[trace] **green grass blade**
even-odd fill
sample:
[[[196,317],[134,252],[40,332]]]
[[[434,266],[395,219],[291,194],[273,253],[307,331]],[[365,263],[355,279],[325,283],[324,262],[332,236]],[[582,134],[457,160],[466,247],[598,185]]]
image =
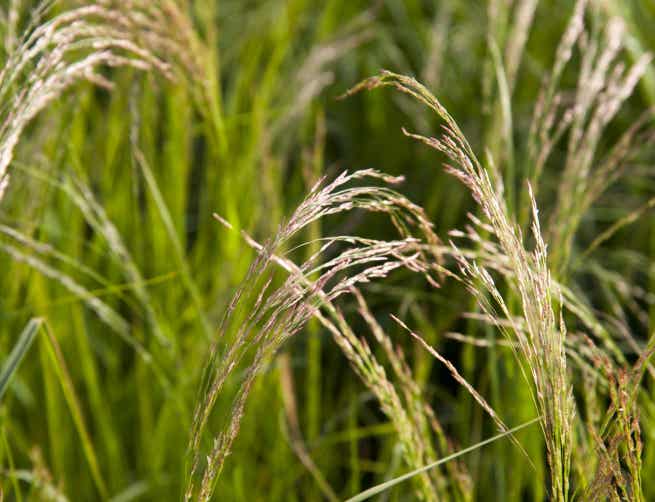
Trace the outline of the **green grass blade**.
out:
[[[192,276],[188,262],[186,258],[183,246],[177,234],[173,221],[155,177],[145,157],[135,146],[134,153],[136,161],[141,170],[149,190],[158,210],[166,231],[171,241],[174,254],[180,268],[181,278],[191,297],[193,305],[197,312],[201,324],[208,338],[212,335],[213,329],[207,317],[203,307],[202,297]]]
[[[4,365],[0,374],[0,401],[1,401],[12,377],[16,371],[21,361],[31,346],[34,339],[38,331],[42,324],[42,319],[38,318],[33,318],[28,323],[21,333],[17,342],[11,352]]]
[[[421,473],[425,472],[449,461],[471,452],[481,447],[503,438],[529,426],[541,420],[541,416],[533,419],[509,430],[491,437],[476,444],[461,450],[425,466],[414,470],[383,483],[370,488],[346,500],[346,502],[360,502],[385,491],[394,486]]]
[[[108,499],[108,492],[106,484],[100,470],[100,465],[82,409],[81,402],[76,391],[69,371],[63,356],[61,348],[56,338],[46,323],[45,332],[47,336],[47,341],[46,348],[57,376],[72,418],[80,438],[83,451],[97,489],[103,500]]]

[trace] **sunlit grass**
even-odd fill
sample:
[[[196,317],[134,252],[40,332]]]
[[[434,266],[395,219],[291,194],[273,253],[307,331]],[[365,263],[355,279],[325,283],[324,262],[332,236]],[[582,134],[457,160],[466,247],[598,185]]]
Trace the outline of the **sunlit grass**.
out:
[[[649,0],[472,2],[266,0],[262,2],[183,0],[8,0],[0,8],[0,497],[8,500],[358,500],[375,495],[384,500],[648,500],[655,496],[652,393],[655,305],[653,194],[655,71],[653,64],[655,9]]]

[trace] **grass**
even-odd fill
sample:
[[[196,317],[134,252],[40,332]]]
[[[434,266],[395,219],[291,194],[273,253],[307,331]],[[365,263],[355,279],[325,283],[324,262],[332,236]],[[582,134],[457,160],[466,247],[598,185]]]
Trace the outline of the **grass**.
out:
[[[0,358],[0,500],[365,500],[650,500],[655,494],[653,363],[655,313],[653,248],[653,65],[655,8],[647,0],[474,2],[268,0],[264,1],[146,0],[8,0],[0,8]]]

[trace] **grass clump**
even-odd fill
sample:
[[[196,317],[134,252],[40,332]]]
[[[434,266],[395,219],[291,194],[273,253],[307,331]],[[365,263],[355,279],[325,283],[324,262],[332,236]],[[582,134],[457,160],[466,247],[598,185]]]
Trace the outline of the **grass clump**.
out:
[[[320,5],[302,0],[236,1],[10,1],[0,7],[0,288],[0,496],[12,500],[364,500],[378,495],[382,500],[648,500],[655,496],[652,392],[655,310],[652,224],[653,104],[653,7],[644,0],[487,2],[483,8],[470,2],[332,1]],[[372,92],[386,86],[400,93]]]

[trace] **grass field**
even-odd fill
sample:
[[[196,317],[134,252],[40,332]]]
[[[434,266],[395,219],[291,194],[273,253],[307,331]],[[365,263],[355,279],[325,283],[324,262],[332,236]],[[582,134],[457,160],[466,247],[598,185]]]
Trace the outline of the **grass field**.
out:
[[[655,137],[655,4],[650,0],[377,0],[45,0],[0,0],[0,501],[270,500],[643,501],[655,499]]]

